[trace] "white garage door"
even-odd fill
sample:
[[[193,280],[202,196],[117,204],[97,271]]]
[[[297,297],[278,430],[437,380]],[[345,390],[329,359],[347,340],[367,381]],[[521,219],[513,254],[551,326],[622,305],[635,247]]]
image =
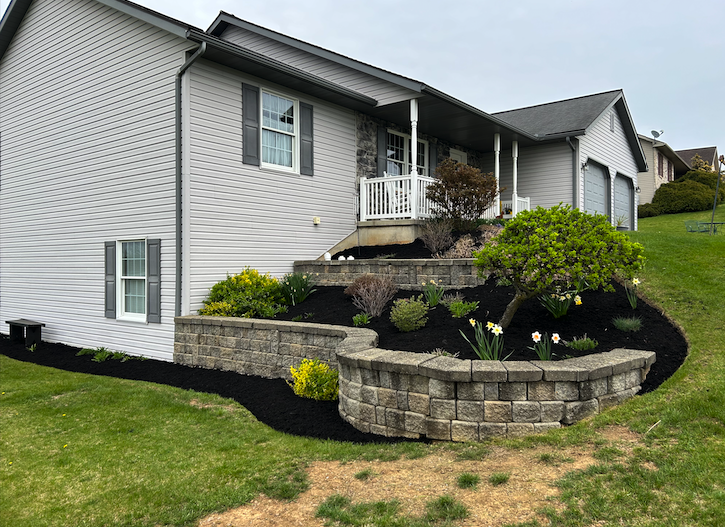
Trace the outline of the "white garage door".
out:
[[[633,199],[633,193],[630,179],[618,174],[615,178],[614,187],[614,207],[615,219],[619,225],[620,221],[623,227],[633,229],[632,221]]]
[[[608,184],[609,179],[605,174],[605,168],[590,161],[589,160],[587,169],[585,173],[584,198],[584,210],[591,214],[597,213],[609,216]]]

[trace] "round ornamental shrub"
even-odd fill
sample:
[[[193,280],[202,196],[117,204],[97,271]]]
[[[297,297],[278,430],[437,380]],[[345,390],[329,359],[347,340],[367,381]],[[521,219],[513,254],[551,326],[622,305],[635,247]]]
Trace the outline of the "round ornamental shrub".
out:
[[[226,280],[220,281],[211,288],[208,298],[204,302],[204,307],[198,311],[200,315],[227,316],[250,318],[256,317],[265,318],[272,318],[278,313],[286,311],[282,289],[278,281],[267,274],[262,275],[255,269],[246,268],[243,272],[236,275],[228,276]]]
[[[652,202],[653,205],[656,205],[663,214],[671,214],[685,212],[691,212],[707,210],[713,206],[714,194],[714,190],[708,186],[693,180],[683,180],[685,181],[668,183],[661,185],[655,192]]]
[[[511,282],[515,289],[514,297],[507,307],[499,323],[502,328],[508,327],[515,312],[525,300],[560,290],[578,289],[581,283],[592,289],[602,288],[612,290],[611,282],[615,274],[631,279],[641,267],[644,259],[642,245],[630,241],[624,233],[617,232],[606,216],[588,214],[567,205],[560,205],[547,209],[539,207],[534,210],[524,211],[511,220],[497,237],[476,254],[475,265],[482,270],[488,270],[500,278]]]
[[[428,320],[427,315],[429,308],[428,304],[422,299],[422,294],[417,297],[411,297],[408,299],[399,299],[393,302],[393,307],[391,308],[390,319],[400,332],[410,332],[421,328],[425,326]]]
[[[715,191],[717,187],[717,182],[718,172],[698,170],[693,170],[688,172],[683,176],[675,181],[675,183],[679,183],[690,180],[707,186],[714,191]],[[725,176],[721,176],[721,178],[718,195],[718,202],[725,200]],[[714,198],[714,192],[712,197]]]
[[[303,358],[298,369],[291,367],[290,370],[293,381],[287,383],[292,387],[295,394],[301,397],[324,401],[338,400],[339,383],[337,370],[330,368],[328,364],[322,362],[317,358],[313,360]]]
[[[658,216],[658,215],[662,214],[661,210],[659,206],[652,203],[643,204],[638,206],[638,218],[642,218]]]

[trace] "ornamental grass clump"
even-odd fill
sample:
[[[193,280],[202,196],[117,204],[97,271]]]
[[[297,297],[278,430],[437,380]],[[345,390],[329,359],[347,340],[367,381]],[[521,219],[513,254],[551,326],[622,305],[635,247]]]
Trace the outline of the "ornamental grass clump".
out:
[[[353,304],[364,312],[368,314],[372,317],[377,317],[381,315],[387,304],[391,301],[398,289],[397,285],[393,282],[392,278],[387,276],[381,277],[370,274],[366,274],[359,277],[349,286],[345,289],[344,293],[352,297]]]
[[[292,388],[295,394],[301,397],[324,401],[328,401],[337,400],[339,387],[338,372],[316,358],[312,360],[303,358],[298,369],[291,367],[292,382],[287,381]]]
[[[220,316],[272,318],[278,313],[286,312],[284,296],[280,283],[268,274],[261,275],[257,270],[246,267],[240,274],[228,276],[226,280],[220,281],[211,288],[209,295],[204,302],[204,307],[199,310],[200,315]]]
[[[490,271],[499,278],[510,280],[515,288],[515,294],[498,323],[503,328],[507,328],[519,307],[527,300],[538,296],[549,295],[559,290],[573,290],[576,284],[586,283],[588,288],[612,291],[611,281],[615,274],[630,278],[641,268],[644,260],[642,245],[630,241],[626,235],[615,230],[606,216],[588,214],[567,205],[561,205],[546,209],[539,207],[530,211],[523,211],[510,221],[496,238],[477,253],[475,263],[479,268],[479,272]]]
[[[590,351],[597,347],[599,343],[597,340],[590,338],[585,334],[582,338],[573,337],[573,340],[564,342],[562,341],[566,347],[580,351]]]
[[[469,343],[478,357],[482,360],[506,360],[511,354],[504,357],[503,354],[504,343],[503,338],[503,330],[501,326],[489,321],[485,327],[479,322],[474,319],[470,319],[469,322],[474,328],[476,344],[471,342],[462,330],[459,330],[464,339]],[[491,332],[490,337],[485,331]]]
[[[640,318],[636,317],[616,317],[611,320],[616,329],[626,332],[635,332],[640,330],[642,326],[642,322]]]
[[[408,332],[420,329],[425,326],[428,320],[427,315],[429,308],[428,304],[422,300],[422,294],[417,297],[412,297],[405,299],[399,299],[394,301],[390,316],[391,321],[400,332]]]

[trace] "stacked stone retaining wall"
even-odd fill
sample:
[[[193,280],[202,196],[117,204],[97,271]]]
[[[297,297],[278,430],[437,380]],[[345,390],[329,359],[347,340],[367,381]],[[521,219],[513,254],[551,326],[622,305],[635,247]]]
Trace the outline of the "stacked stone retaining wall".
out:
[[[327,286],[334,285],[349,285],[358,277],[367,274],[391,277],[400,288],[415,290],[422,289],[422,284],[433,280],[440,285],[454,288],[473,287],[484,284],[486,278],[478,277],[478,268],[473,264],[474,259],[388,259],[313,261],[294,261],[294,272],[312,275],[316,284]]]
[[[475,361],[376,348],[379,336],[369,329],[296,322],[205,316],[176,317],[174,362],[193,366],[232,371],[269,378],[290,378],[290,367],[299,365],[303,358],[318,358],[338,369],[340,382],[339,407],[340,415],[359,430],[386,436],[462,441],[475,441],[494,436],[519,436],[571,424],[634,396],[655,360],[654,352],[620,349],[562,361]]]

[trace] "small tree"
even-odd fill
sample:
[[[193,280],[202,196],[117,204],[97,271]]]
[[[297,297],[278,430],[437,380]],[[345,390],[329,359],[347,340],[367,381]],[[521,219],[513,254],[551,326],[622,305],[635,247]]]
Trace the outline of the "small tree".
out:
[[[437,180],[427,188],[427,198],[433,202],[437,213],[441,217],[453,220],[455,229],[467,231],[474,229],[476,220],[482,217],[485,210],[491,206],[498,193],[496,181],[492,173],[483,174],[480,169],[447,159],[436,168]]]
[[[516,216],[493,241],[476,254],[475,264],[482,270],[489,270],[499,277],[509,279],[515,287],[515,294],[498,324],[504,328],[508,327],[517,309],[528,299],[553,292],[558,288],[562,290],[574,289],[582,280],[590,287],[612,290],[611,281],[615,273],[631,279],[644,261],[642,245],[630,241],[624,233],[617,232],[611,225],[607,217],[602,215],[589,215],[567,205],[560,205],[549,209],[539,207],[532,211],[523,211]]]
[[[697,171],[713,172],[713,167],[699,156],[699,154],[695,154],[691,159],[690,163],[692,170]]]

